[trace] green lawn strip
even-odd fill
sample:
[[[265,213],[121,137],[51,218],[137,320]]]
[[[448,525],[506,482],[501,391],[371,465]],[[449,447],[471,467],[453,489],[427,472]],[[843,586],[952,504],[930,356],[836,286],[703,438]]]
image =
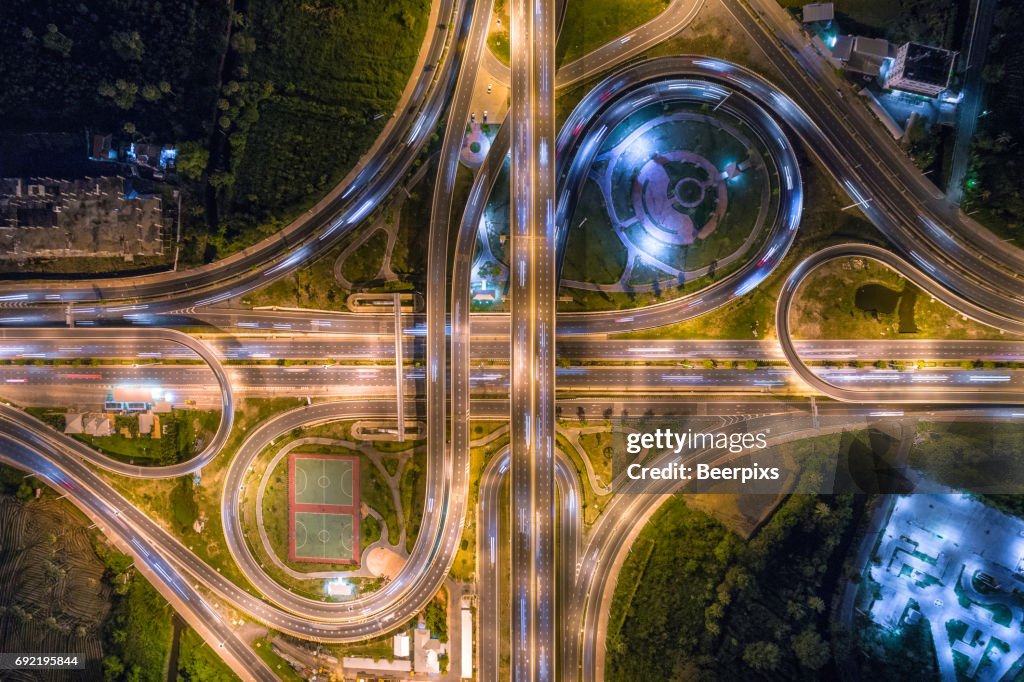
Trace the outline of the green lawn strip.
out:
[[[432,178],[435,171],[432,164],[423,180],[410,190],[410,194],[403,203],[398,217],[399,227],[392,255],[391,266],[393,272],[407,282],[420,282],[425,273],[430,219],[433,195],[433,187]]]
[[[378,512],[384,520],[388,533],[388,542],[394,544],[398,542],[400,531],[400,525],[390,487],[383,475],[372,461],[367,456],[362,456],[360,460],[360,500]]]
[[[491,32],[488,36],[487,43],[489,48],[498,60],[507,65],[510,65],[510,49],[509,34],[507,30],[499,29]]]
[[[425,498],[426,478],[426,452],[418,452],[407,460],[401,474],[400,485],[400,495],[405,519],[406,537],[406,549],[411,552],[418,535],[422,521]]]
[[[563,268],[563,277],[571,280],[601,284],[616,284],[624,272],[627,258],[626,248],[612,226],[601,191],[592,180],[586,183],[570,223],[570,232],[567,244]]]
[[[484,446],[470,448],[470,480],[467,504],[468,514],[467,522],[464,527],[459,549],[454,560],[450,574],[454,580],[469,581],[475,577],[476,535],[480,479],[483,471],[490,459],[509,444],[508,434],[504,434]],[[504,422],[472,422],[473,438],[477,439],[507,424]]]
[[[583,495],[582,506],[584,523],[589,526],[596,522],[597,518],[611,499],[611,496],[599,497],[590,485],[589,478],[586,474],[586,469],[580,454],[572,443],[559,432],[556,437],[556,442],[559,450],[570,459],[575,470]]]
[[[178,666],[178,680],[185,682],[232,682],[238,678],[234,672],[217,654],[214,648],[208,643],[192,628],[187,627],[181,632]]]
[[[586,452],[596,477],[607,486],[611,483],[613,476],[612,466],[613,456],[612,446],[613,442],[612,435],[610,430],[591,433],[580,433],[579,442]]]
[[[360,536],[361,548],[365,549],[367,547],[378,540],[382,537],[382,532],[380,524],[376,518],[368,515],[360,520]]]

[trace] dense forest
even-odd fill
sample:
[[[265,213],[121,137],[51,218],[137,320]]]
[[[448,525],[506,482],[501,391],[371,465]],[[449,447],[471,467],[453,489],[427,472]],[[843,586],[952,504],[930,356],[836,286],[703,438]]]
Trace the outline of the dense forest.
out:
[[[862,512],[865,496],[798,494],[788,496],[762,528],[747,543],[704,513],[687,507],[685,496],[673,497],[655,514],[638,539],[620,577],[609,623],[607,671],[608,680],[785,679],[828,679],[832,671],[832,639],[829,621],[830,601],[842,574],[842,563],[857,516]],[[820,489],[822,476],[828,476],[830,456],[818,455],[815,464],[807,467],[797,490]]]
[[[22,133],[73,133],[81,136],[84,158],[88,132],[114,133],[121,140],[178,145],[179,187],[185,191],[185,262],[211,261],[271,234],[324,195],[367,150],[390,116],[410,75],[427,28],[429,0],[233,0],[225,3],[202,0],[56,0],[44,4],[31,0],[9,0],[0,19],[0,135],[9,137]],[[17,149],[17,137],[4,146]]]
[[[1019,145],[1024,136],[1024,27],[1016,17],[1019,7],[1009,0],[1002,0],[995,16],[986,65],[983,72],[985,112],[979,119],[973,146],[965,196],[970,208],[979,210],[977,217],[1003,238],[1013,239],[1018,247],[1024,247],[1024,156]]]

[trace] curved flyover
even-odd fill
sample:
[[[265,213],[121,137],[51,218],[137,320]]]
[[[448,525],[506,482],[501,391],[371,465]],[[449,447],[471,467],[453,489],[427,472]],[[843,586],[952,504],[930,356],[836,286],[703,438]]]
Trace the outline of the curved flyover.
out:
[[[154,316],[193,309],[236,297],[291,272],[317,256],[327,252],[377,207],[405,176],[436,127],[454,89],[471,25],[473,0],[439,0],[438,21],[453,27],[452,36],[447,28],[435,31],[422,69],[416,77],[409,106],[395,112],[395,123],[381,138],[375,149],[328,196],[282,231],[234,255],[197,268],[135,277],[51,283],[35,281],[28,283],[7,282],[0,285],[1,290],[12,294],[3,298],[34,309],[21,308],[5,325],[64,323],[66,317],[112,322],[150,322]],[[112,305],[103,302],[122,301]]]
[[[56,431],[34,417],[19,409],[0,403],[0,417],[36,434],[104,469],[120,475],[136,478],[171,478],[194,472],[214,459],[227,441],[234,420],[234,400],[231,382],[219,358],[206,344],[184,333],[167,329],[137,329],[127,330],[92,328],[80,329],[25,329],[0,329],[0,340],[45,340],[60,339],[78,343],[93,341],[108,342],[112,340],[123,341],[126,334],[138,338],[140,342],[157,340],[175,343],[191,350],[209,367],[217,381],[221,395],[221,417],[216,431],[207,446],[197,455],[188,461],[166,466],[142,466],[125,463],[98,452],[85,444]]]
[[[959,313],[978,322],[1016,334],[1024,334],[1024,323],[1003,317],[960,297],[902,258],[881,247],[860,243],[849,243],[825,248],[802,260],[792,271],[784,284],[777,300],[776,313],[776,326],[779,342],[787,361],[804,382],[820,393],[844,402],[967,404],[973,403],[1018,404],[1024,402],[1024,393],[1018,390],[962,389],[951,389],[947,386],[915,389],[874,387],[870,390],[845,388],[826,381],[803,362],[795,346],[790,326],[790,312],[794,298],[800,286],[816,269],[833,260],[851,257],[870,259],[889,267],[921,289]]]

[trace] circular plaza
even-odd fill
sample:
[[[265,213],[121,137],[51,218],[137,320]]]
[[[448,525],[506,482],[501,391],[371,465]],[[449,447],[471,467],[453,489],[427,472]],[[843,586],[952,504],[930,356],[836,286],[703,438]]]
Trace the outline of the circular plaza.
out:
[[[760,140],[743,121],[724,110],[682,102],[646,106],[626,118],[609,133],[593,163],[570,225],[562,286],[610,292],[652,291],[714,277],[737,268],[757,249],[773,210],[772,169]]]

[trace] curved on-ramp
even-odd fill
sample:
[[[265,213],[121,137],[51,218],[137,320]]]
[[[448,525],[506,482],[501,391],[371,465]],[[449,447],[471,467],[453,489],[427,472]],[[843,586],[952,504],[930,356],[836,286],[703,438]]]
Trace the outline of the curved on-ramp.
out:
[[[20,328],[16,329],[0,329],[0,340],[44,340],[58,339],[77,343],[93,341],[124,341],[126,336],[138,338],[140,342],[158,340],[176,343],[194,352],[209,367],[217,381],[221,395],[221,417],[216,431],[207,446],[198,454],[188,461],[166,466],[142,466],[125,463],[98,452],[85,444],[56,431],[34,417],[19,409],[0,403],[0,416],[51,440],[57,445],[74,452],[97,466],[120,475],[136,478],[172,478],[197,471],[215,458],[227,441],[234,420],[234,398],[231,382],[219,358],[205,343],[181,332],[162,328],[129,330],[94,328],[69,329],[51,328]]]
[[[978,322],[1016,334],[1024,334],[1024,323],[1003,317],[962,298],[949,290],[904,259],[881,247],[862,243],[850,243],[827,247],[805,258],[791,271],[780,292],[776,308],[776,326],[778,339],[787,361],[804,382],[820,393],[843,402],[873,403],[1012,404],[1024,403],[1024,392],[1007,387],[1000,390],[984,389],[951,389],[946,386],[914,389],[874,387],[870,390],[843,388],[825,380],[804,363],[795,347],[790,326],[790,312],[794,298],[800,287],[816,269],[829,262],[839,259],[853,257],[870,259],[889,267],[921,289],[959,313]]]

